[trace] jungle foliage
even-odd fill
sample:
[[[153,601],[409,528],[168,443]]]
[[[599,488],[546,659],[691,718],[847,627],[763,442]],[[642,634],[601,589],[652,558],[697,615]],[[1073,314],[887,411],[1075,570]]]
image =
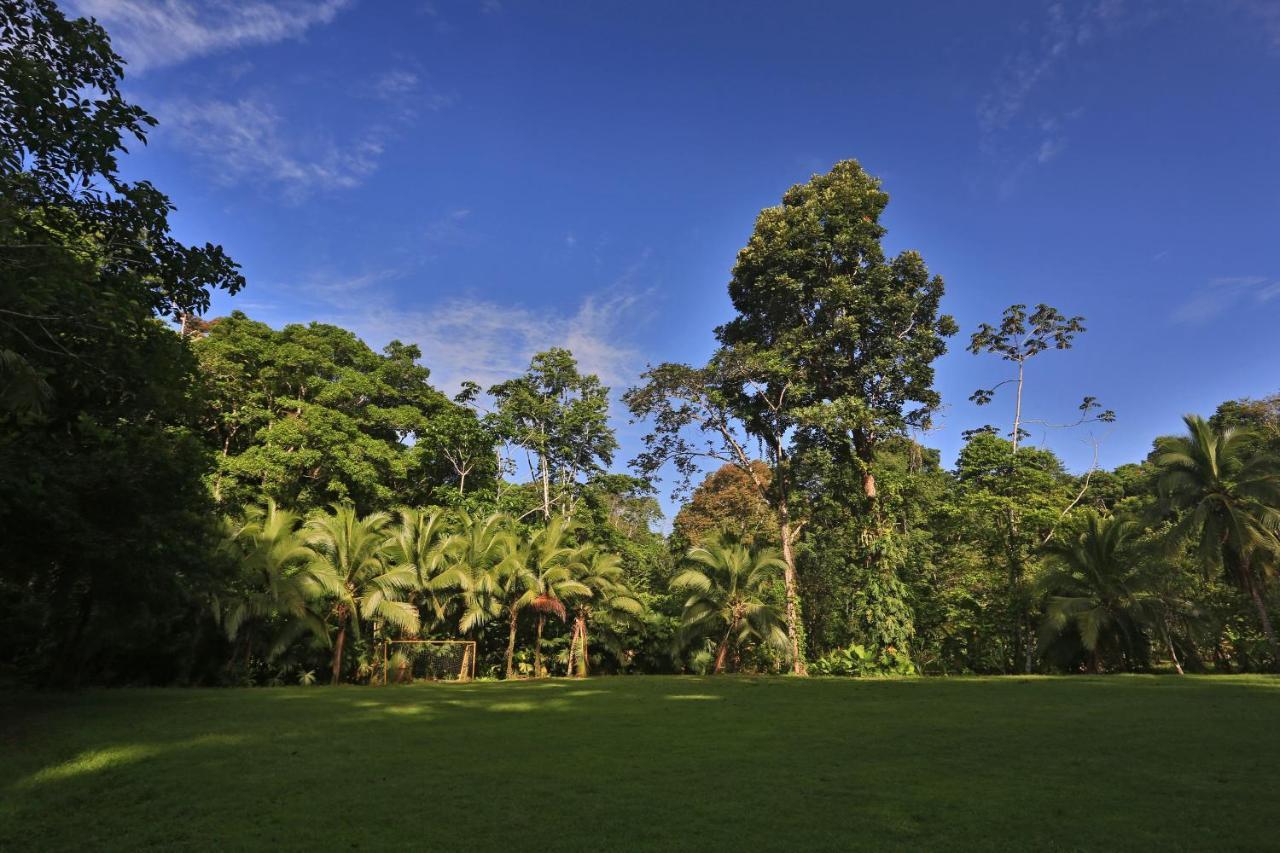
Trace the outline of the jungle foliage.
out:
[[[997,358],[1013,371],[970,398],[978,406],[1013,397],[1011,423],[972,431],[950,468],[924,441],[942,402],[933,373],[959,328],[943,310],[944,283],[916,251],[884,252],[886,190],[853,159],[792,188],[759,215],[727,283],[733,309],[706,364],[656,364],[619,396],[560,347],[533,354],[526,372],[485,389],[469,382],[452,398],[434,386],[418,346],[395,340],[378,353],[350,331],[322,322],[273,328],[240,312],[206,319],[213,292],[237,293],[246,282],[219,245],[187,246],[171,236],[169,199],[149,183],[122,180],[118,160],[156,121],[121,95],[123,63],[96,22],[67,18],[51,0],[0,0],[0,570],[0,668],[5,678],[40,683],[257,684],[376,680],[385,638],[473,639],[482,676],[584,675],[590,672],[783,672],[857,676],[967,673],[1264,670],[1280,666],[1275,630],[1280,534],[1280,397],[1226,402],[1208,419],[1192,415],[1138,463],[1072,474],[1027,428],[1084,429],[1117,417],[1089,395],[1067,419],[1022,411],[1022,392],[1040,356],[1079,345],[1086,321],[1047,305],[1013,305],[969,336],[968,351]],[[647,430],[643,449],[622,474],[610,402],[618,399]],[[687,498],[665,534],[656,491],[664,476]]]

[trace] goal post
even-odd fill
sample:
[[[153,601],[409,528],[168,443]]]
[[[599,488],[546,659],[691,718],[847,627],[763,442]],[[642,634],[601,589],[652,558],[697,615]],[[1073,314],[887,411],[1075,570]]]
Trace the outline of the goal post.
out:
[[[461,640],[384,639],[382,679],[383,685],[394,683],[409,683],[422,680],[443,681],[468,681],[474,679],[476,664],[476,641]]]

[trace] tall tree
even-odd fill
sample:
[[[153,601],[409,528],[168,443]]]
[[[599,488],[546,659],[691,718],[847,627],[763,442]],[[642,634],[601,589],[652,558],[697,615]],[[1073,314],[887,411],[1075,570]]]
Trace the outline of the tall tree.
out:
[[[741,372],[751,366],[723,351],[702,369],[669,362],[651,368],[642,375],[645,384],[629,390],[623,397],[634,417],[652,421],[652,431],[644,437],[645,449],[632,463],[642,476],[653,477],[670,465],[678,473],[674,494],[687,493],[692,478],[706,459],[736,467],[775,516],[784,572],[786,625],[790,663],[794,674],[806,673],[801,638],[795,546],[805,522],[794,519],[791,508],[790,435],[794,423],[784,405],[789,387],[786,383],[770,391],[764,382],[754,383],[758,394],[775,393],[764,405],[770,417],[758,416],[751,423],[736,402],[746,381]],[[752,434],[758,437],[759,456],[753,450]]]
[[[967,350],[974,354],[991,353],[1015,365],[1015,374],[991,387],[975,391],[969,399],[980,406],[989,404],[1000,387],[1013,384],[1015,398],[1011,435],[1013,453],[1017,452],[1024,433],[1023,397],[1026,365],[1029,360],[1049,349],[1066,350],[1072,348],[1076,335],[1086,331],[1082,315],[1068,318],[1052,306],[1040,303],[1029,317],[1025,304],[1014,304],[1005,309],[998,327],[983,322],[972,335]],[[1102,410],[1094,397],[1085,397],[1078,408],[1080,415],[1078,421],[1057,426],[1076,426],[1089,421],[1112,422],[1115,416],[1111,410]],[[1048,425],[1046,421],[1038,420],[1041,425]]]
[[[489,391],[497,403],[492,420],[498,434],[507,442],[525,453],[531,479],[539,485],[543,521],[550,521],[554,511],[571,517],[580,496],[582,478],[603,472],[611,463],[618,444],[608,421],[608,390],[594,374],[581,374],[570,350],[554,348],[535,355],[523,376],[493,386]]]
[[[1158,441],[1154,461],[1160,472],[1159,487],[1168,507],[1179,513],[1174,532],[1175,537],[1195,540],[1202,566],[1222,569],[1229,581],[1248,595],[1255,606],[1260,625],[1271,648],[1274,667],[1280,668],[1280,650],[1264,596],[1268,573],[1274,570],[1280,544],[1276,533],[1280,518],[1280,464],[1274,456],[1249,452],[1257,442],[1257,437],[1232,427],[1217,429],[1199,415],[1184,416],[1187,434]]]
[[[290,324],[278,331],[237,312],[213,321],[191,338],[206,386],[203,426],[219,461],[210,486],[217,501],[232,508],[262,492],[305,510],[336,501],[352,501],[361,511],[388,510],[399,503],[428,504],[454,497],[469,482],[480,487],[493,476],[492,441],[472,411],[450,400],[430,385],[428,369],[418,364],[419,348],[394,341],[378,354],[348,330],[325,324]],[[483,455],[475,446],[489,443]]]
[[[933,362],[946,351],[945,339],[958,330],[951,316],[938,313],[944,281],[929,272],[919,253],[907,250],[889,260],[880,244],[886,232],[879,220],[889,200],[879,180],[866,173],[855,160],[837,162],[830,172],[788,189],[780,205],[762,210],[746,247],[739,252],[728,291],[738,314],[716,332],[723,345],[766,367],[770,392],[759,395],[740,385],[736,402],[752,424],[769,415],[766,401],[776,401],[798,425],[818,430],[862,476],[864,494],[874,511],[876,495],[874,460],[879,443],[910,428],[926,428],[941,399],[933,385]]]
[[[205,311],[212,290],[238,291],[245,283],[236,266],[217,245],[187,246],[171,235],[169,199],[147,181],[127,182],[119,174],[119,157],[156,123],[143,109],[127,102],[119,90],[124,68],[100,25],[88,19],[68,19],[51,0],[0,0],[0,370],[0,526],[6,533],[0,561],[0,622],[6,626],[0,665],[17,663],[33,677],[75,679],[80,672],[99,678],[164,679],[179,674],[147,669],[158,645],[177,641],[162,625],[194,626],[209,592],[226,581],[207,556],[219,537],[199,481],[210,461],[194,437],[193,362],[182,340],[162,323],[163,318]]]

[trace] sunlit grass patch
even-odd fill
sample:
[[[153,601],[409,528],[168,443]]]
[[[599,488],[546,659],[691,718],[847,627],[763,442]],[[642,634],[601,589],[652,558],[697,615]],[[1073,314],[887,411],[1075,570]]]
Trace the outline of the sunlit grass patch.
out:
[[[530,819],[553,829],[556,849],[577,850],[1185,849],[1262,849],[1273,845],[1274,772],[1280,764],[1280,678],[1024,678],[880,680],[651,677],[377,688],[284,688],[265,690],[139,690],[0,697],[0,712],[20,723],[0,743],[0,850],[143,849],[509,849],[528,840]]]

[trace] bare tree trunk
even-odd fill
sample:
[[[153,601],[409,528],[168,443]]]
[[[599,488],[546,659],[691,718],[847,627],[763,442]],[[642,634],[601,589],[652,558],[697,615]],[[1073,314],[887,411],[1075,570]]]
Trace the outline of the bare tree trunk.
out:
[[[539,455],[540,462],[543,496],[543,500],[544,520],[549,521],[551,516],[550,509],[550,485],[548,465],[545,456]]]
[[[797,675],[806,675],[807,673],[799,642],[797,601],[798,597],[795,557],[792,545],[793,533],[784,503],[780,512],[781,517],[780,528],[784,565],[784,580],[786,604],[785,614],[787,626],[788,641],[792,659],[792,672]]]
[[[509,631],[509,635],[505,659],[505,679],[511,679],[514,673],[513,668],[513,661],[517,630],[518,611],[512,609],[510,614]]]
[[[1167,617],[1162,620],[1165,637],[1168,649],[1173,663],[1178,674],[1183,675],[1185,674],[1182,666],[1178,658],[1175,647],[1172,641],[1171,633],[1169,630]]]
[[[1280,645],[1278,645],[1276,635],[1267,610],[1266,603],[1260,592],[1258,582],[1250,575],[1247,579],[1250,595],[1257,610],[1263,632],[1267,639],[1273,655],[1272,668],[1280,672]]]
[[[534,677],[541,678],[542,674],[542,637],[545,618],[545,614],[539,613],[537,625],[537,631],[535,647],[535,654]]]
[[[587,646],[585,618],[581,613],[577,613],[573,624],[568,652],[567,675],[574,677],[585,677],[588,673]]]
[[[331,680],[331,684],[337,685],[340,680],[341,666],[346,634],[346,626],[345,620],[340,628],[336,639],[334,652],[332,660]]]
[[[1024,377],[1024,362],[1019,361],[1015,400],[1015,412],[1012,437],[1012,444],[1013,452],[1016,453],[1019,447],[1023,385]]]
[[[729,648],[729,639],[734,630],[731,626],[717,649],[713,670],[713,674],[720,675],[723,671]]]

